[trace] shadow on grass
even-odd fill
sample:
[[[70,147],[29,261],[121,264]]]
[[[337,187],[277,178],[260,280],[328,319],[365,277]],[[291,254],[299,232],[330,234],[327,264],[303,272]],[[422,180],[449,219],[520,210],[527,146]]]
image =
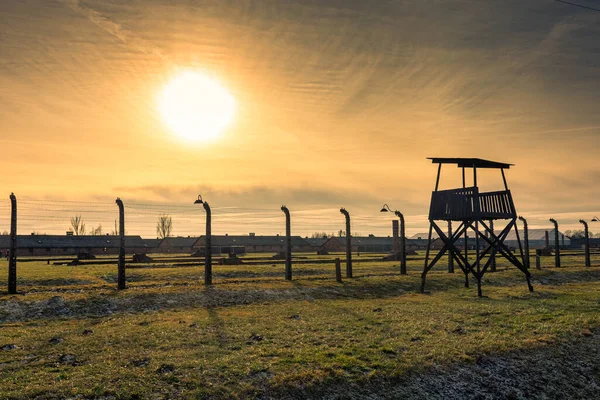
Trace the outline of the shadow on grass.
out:
[[[54,278],[52,279],[48,279],[28,280],[24,281],[20,280],[18,282],[18,286],[32,287],[39,286],[45,287],[64,286],[87,285],[93,284],[96,282],[89,280],[74,279],[62,278]]]
[[[220,347],[225,347],[227,343],[227,336],[225,330],[225,325],[223,319],[219,315],[216,308],[213,306],[208,306],[206,307],[210,322],[210,326],[215,333]],[[212,296],[213,288],[208,287],[210,288],[206,288],[206,296]]]
[[[24,321],[41,319],[108,316],[117,313],[136,313],[152,311],[200,307],[213,308],[271,302],[283,302],[300,300],[369,299],[400,297],[409,293],[417,293],[421,279],[413,274],[400,277],[395,274],[384,274],[380,280],[360,277],[350,279],[345,278],[342,284],[335,282],[333,277],[318,277],[294,280],[288,284],[281,279],[277,281],[279,286],[267,289],[263,287],[249,288],[250,281],[240,288],[218,284],[205,290],[198,290],[201,286],[197,283],[181,283],[190,288],[182,291],[145,291],[139,287],[121,292],[113,291],[105,293],[94,290],[87,292],[88,296],[82,298],[79,292],[77,298],[54,296],[44,300],[21,300],[21,296],[15,297],[0,297],[0,322]],[[533,281],[539,283],[540,294],[529,294],[521,274],[511,272],[509,276],[501,276],[498,272],[487,280],[483,288],[523,285],[523,296],[511,297],[525,299],[543,297],[543,285],[560,285],[572,282],[588,282],[600,280],[600,271],[596,270],[570,271],[562,270],[544,271]],[[438,273],[431,276],[426,287],[431,293],[458,289],[462,288],[462,278],[460,274],[449,275]],[[470,293],[476,297],[475,288],[469,288]],[[323,280],[329,280],[328,284],[323,284]],[[161,286],[176,286],[171,284]]]
[[[423,399],[493,399],[561,398],[596,399],[600,389],[600,360],[597,356],[597,350],[600,345],[600,328],[594,326],[586,336],[577,335],[576,339],[566,342],[549,344],[541,342],[528,349],[519,349],[499,354],[471,354],[472,362],[454,362],[450,360],[443,364],[429,362],[396,375],[371,374],[353,377],[330,376],[321,380],[305,376],[292,377],[286,382],[276,385],[265,384],[251,396],[273,399],[322,398]]]

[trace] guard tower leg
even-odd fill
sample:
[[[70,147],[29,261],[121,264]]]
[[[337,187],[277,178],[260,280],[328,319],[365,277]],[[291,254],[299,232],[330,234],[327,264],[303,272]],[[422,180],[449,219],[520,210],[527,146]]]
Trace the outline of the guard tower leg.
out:
[[[475,238],[476,246],[475,254],[476,256],[476,269],[477,289],[478,297],[482,297],[481,283],[482,273],[481,275],[480,263],[480,259],[479,252],[480,254],[479,243],[479,225],[478,221],[475,222],[476,230],[476,234]]]
[[[448,273],[454,273],[454,265],[453,250],[449,248],[448,263]],[[452,221],[448,221],[448,237],[452,237],[453,234],[452,229]]]
[[[469,273],[468,252],[468,229],[466,229],[464,235],[464,255],[466,266],[467,267],[465,271],[465,288],[469,288]]]
[[[426,277],[428,270],[428,263],[429,259],[430,249],[432,234],[433,225],[433,221],[430,221],[430,226],[428,235],[428,239],[425,258],[424,269],[421,275],[421,282],[420,293],[424,293],[425,289],[425,285]]]

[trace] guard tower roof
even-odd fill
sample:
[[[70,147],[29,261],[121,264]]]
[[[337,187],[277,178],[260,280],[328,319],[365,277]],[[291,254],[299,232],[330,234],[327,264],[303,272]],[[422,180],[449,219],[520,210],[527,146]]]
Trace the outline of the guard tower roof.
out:
[[[460,168],[487,168],[504,169],[508,169],[515,164],[502,163],[493,161],[476,158],[437,158],[429,157],[428,159],[432,160],[432,163],[443,164],[456,164]]]

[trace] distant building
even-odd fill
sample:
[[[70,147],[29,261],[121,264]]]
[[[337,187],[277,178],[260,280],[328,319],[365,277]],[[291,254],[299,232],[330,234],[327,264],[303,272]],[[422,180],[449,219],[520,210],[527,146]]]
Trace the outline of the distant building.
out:
[[[198,239],[198,237],[170,237],[162,239],[158,247],[158,253],[193,253],[195,249],[194,248],[194,244]]]
[[[428,237],[428,232],[423,232],[425,233],[419,233],[412,235],[409,239],[423,240],[427,241]],[[432,231],[432,238],[438,238],[438,236],[435,231]]]
[[[353,236],[351,241],[352,245],[352,252],[365,253],[388,253],[392,252],[393,244],[393,237],[379,237],[371,235],[372,236]],[[314,251],[321,249],[330,253],[341,252],[345,252],[346,248],[346,239],[343,235],[342,237],[332,237],[325,239],[307,239],[312,245]],[[428,240],[418,240],[406,239],[405,243],[407,252],[424,249]]]
[[[555,229],[529,229],[528,231],[529,245],[530,249],[541,249],[546,247],[545,232],[548,231],[549,244],[551,248],[555,247]],[[518,248],[518,244],[514,230],[511,230],[504,243],[509,247]],[[571,246],[571,239],[567,237],[561,232],[559,231],[559,245],[567,247]],[[521,243],[523,243],[523,231],[522,228],[519,232]],[[564,237],[564,243],[562,242]]]
[[[312,250],[317,251],[319,250],[328,239],[327,237],[321,237],[319,238],[304,238],[305,241],[310,245]]]
[[[345,252],[346,247],[345,242],[345,237],[330,237],[322,244],[321,249],[329,253],[344,252]]]
[[[223,254],[228,254],[237,248],[244,248],[245,253],[259,253],[263,252],[272,253],[277,253],[285,251],[285,241],[286,237],[277,235],[271,236],[247,235],[212,235],[210,244],[214,247],[220,247]],[[307,252],[313,249],[310,243],[306,240],[299,236],[291,236],[292,251],[297,252]],[[205,248],[205,235],[197,239],[193,245],[194,250]]]
[[[160,244],[162,241],[162,239],[144,239],[143,237],[142,241],[143,240],[145,247],[147,253],[153,253],[158,252]]]
[[[578,238],[571,238],[571,247],[583,249],[585,246],[585,239],[582,237]],[[600,248],[600,238],[595,238],[589,237],[589,242],[590,248]]]
[[[530,249],[540,249],[546,247],[545,232],[548,231],[550,247],[554,247],[554,229],[529,229],[529,243]],[[519,245],[514,230],[511,230],[503,243],[510,248],[518,249]],[[475,239],[472,230],[467,233],[469,235],[467,243],[469,249],[473,250],[476,246]],[[563,235],[564,237],[564,246],[568,248],[571,244],[571,240],[559,231],[560,244],[563,246]],[[427,241],[428,233],[419,233],[411,236],[411,239],[423,240]],[[455,242],[456,248],[464,249],[464,235]],[[524,245],[524,238],[522,229],[519,230],[521,245]],[[480,248],[487,248],[487,243],[482,239],[480,239]],[[502,228],[496,227],[495,231],[497,235]],[[438,238],[438,234],[432,233],[432,238]],[[435,248],[433,241],[432,243],[432,249]],[[440,240],[439,242],[440,246],[442,243]]]
[[[17,235],[16,246],[17,256],[46,256],[69,255],[76,255],[79,253],[88,253],[96,255],[107,254],[118,254],[120,246],[120,236],[110,235]],[[143,239],[139,236],[125,236],[125,247],[127,253],[138,253],[145,252],[146,248]],[[5,250],[10,248],[10,236],[1,235],[0,238],[0,248]]]

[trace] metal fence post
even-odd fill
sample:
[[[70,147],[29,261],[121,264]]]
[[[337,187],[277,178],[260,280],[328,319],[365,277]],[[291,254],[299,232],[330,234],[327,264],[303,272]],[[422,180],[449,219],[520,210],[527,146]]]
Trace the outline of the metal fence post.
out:
[[[291,228],[290,213],[288,208],[284,205],[280,208],[284,212],[286,219],[286,242],[285,251],[285,280],[292,280],[292,256],[291,233]]]
[[[120,241],[118,263],[118,275],[117,280],[118,286],[118,290],[126,289],[126,282],[125,259],[125,231],[124,210],[124,206],[122,201],[120,198],[116,198],[116,203],[119,209],[119,231]]]
[[[345,208],[341,208],[340,211],[345,217],[346,221],[346,278],[353,278],[352,269],[352,259],[351,254],[352,250],[351,245],[351,230],[350,216],[348,212]]]
[[[17,294],[17,261],[16,257],[17,225],[17,203],[16,196],[12,192],[10,196],[11,204],[11,219],[10,242],[9,256],[8,277],[8,294]]]

